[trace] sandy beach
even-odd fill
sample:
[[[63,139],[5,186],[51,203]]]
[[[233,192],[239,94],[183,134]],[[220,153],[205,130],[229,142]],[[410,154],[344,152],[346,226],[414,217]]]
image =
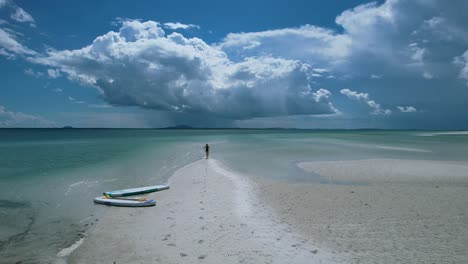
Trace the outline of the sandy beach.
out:
[[[399,180],[402,176],[401,172],[412,161],[384,160],[355,161],[332,163],[322,162],[300,163],[300,167],[308,171],[318,173],[323,177],[340,179],[340,171],[345,170],[350,177],[342,180],[356,180],[354,184],[294,183],[243,176],[230,171],[215,159],[197,161],[178,170],[169,180],[172,189],[148,195],[158,201],[157,206],[148,208],[127,208],[109,207],[106,213],[75,247],[61,252],[58,262],[80,263],[466,263],[468,259],[468,180],[463,164],[453,163],[435,164],[452,172],[453,177],[440,178],[434,172],[431,177],[419,178],[411,182]],[[380,180],[373,170],[375,166],[393,170],[381,169],[386,181]],[[412,163],[414,168],[431,163],[426,164]],[[431,171],[430,165],[424,170]]]
[[[171,190],[155,193],[148,196],[157,199],[157,206],[148,208],[127,208],[109,207],[104,217],[99,220],[93,230],[88,233],[77,249],[70,254],[68,263],[336,263],[341,262],[338,255],[333,255],[324,248],[320,248],[313,240],[297,233],[290,225],[281,223],[269,205],[257,199],[254,189],[256,184],[246,178],[228,171],[215,159],[198,161],[178,170],[169,180]],[[67,257],[62,255],[61,261],[65,261]]]

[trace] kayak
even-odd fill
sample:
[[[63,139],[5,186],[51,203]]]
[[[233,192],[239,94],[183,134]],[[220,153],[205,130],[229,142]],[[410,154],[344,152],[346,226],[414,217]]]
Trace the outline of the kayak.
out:
[[[122,190],[118,190],[114,191],[104,192],[103,195],[111,197],[116,197],[129,196],[154,192],[163,190],[168,189],[169,189],[170,185],[158,185],[154,186],[150,186],[134,188]]]
[[[108,198],[104,196],[102,197],[97,197],[94,199],[94,203],[107,205],[112,206],[134,207],[143,207],[152,206],[156,205],[156,201],[153,199],[138,198],[134,199],[118,198]]]

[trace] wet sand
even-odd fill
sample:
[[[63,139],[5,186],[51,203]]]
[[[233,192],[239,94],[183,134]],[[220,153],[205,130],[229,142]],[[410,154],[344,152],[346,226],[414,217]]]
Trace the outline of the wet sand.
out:
[[[307,162],[298,164],[304,169],[317,174],[331,182],[344,181],[348,184],[311,184],[303,183],[279,185],[277,181],[262,180],[259,193],[260,199],[267,201],[275,208],[282,222],[297,227],[305,237],[313,237],[320,245],[345,258],[348,263],[468,263],[468,162],[456,162],[374,159],[370,160],[326,162]]]

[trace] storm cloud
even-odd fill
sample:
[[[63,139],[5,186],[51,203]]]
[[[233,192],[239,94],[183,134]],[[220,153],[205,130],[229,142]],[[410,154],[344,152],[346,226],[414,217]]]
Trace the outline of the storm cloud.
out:
[[[311,66],[299,61],[268,56],[248,57],[238,62],[231,61],[223,51],[206,44],[203,40],[196,38],[186,38],[177,32],[167,35],[158,23],[151,21],[143,22],[132,20],[123,22],[119,32],[110,32],[95,39],[91,45],[77,50],[51,51],[46,56],[33,58],[32,61],[51,67],[67,74],[70,79],[98,89],[103,99],[113,105],[135,106],[173,112],[206,114],[233,119],[241,119],[257,117],[309,114],[330,114],[336,111],[329,100],[330,92],[325,89],[313,90],[310,84],[313,72]]]

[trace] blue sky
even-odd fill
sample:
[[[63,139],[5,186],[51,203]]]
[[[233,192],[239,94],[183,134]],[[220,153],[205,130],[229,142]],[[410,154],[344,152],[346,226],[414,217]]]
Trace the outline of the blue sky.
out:
[[[434,0],[336,1],[141,1],[136,4],[132,1],[22,1],[0,0],[0,127],[59,127],[67,125],[78,127],[160,127],[184,124],[201,127],[285,127],[310,128],[468,129],[468,20],[464,17],[468,10],[468,3],[462,0],[450,1]]]

